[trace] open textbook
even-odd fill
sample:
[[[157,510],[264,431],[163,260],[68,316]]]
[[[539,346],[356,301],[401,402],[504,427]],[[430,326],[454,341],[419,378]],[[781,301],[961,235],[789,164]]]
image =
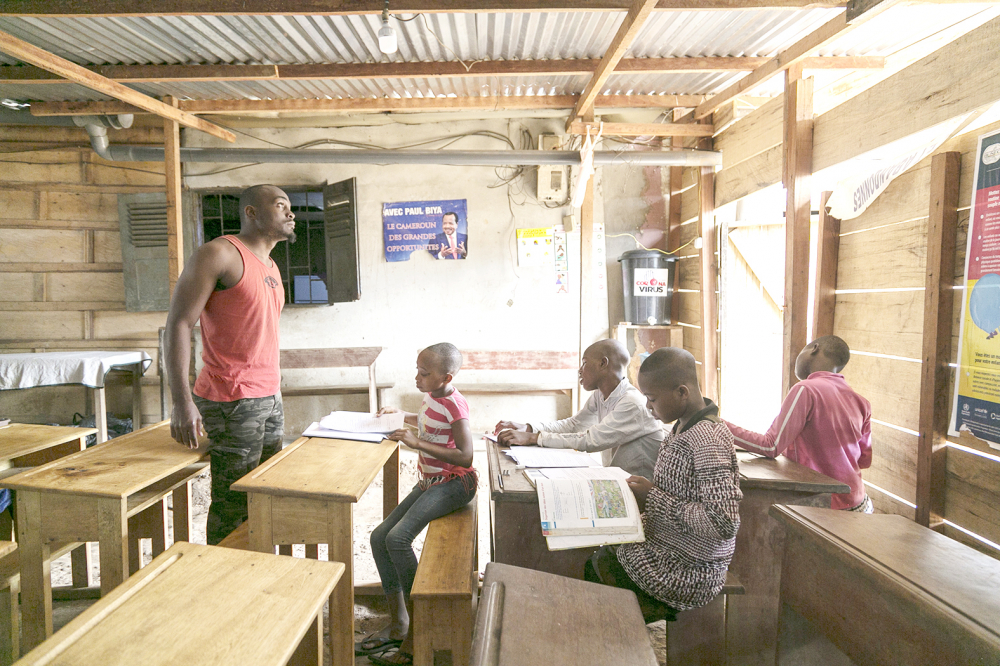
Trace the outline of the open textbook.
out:
[[[640,513],[634,497],[626,482],[629,473],[616,467],[600,468],[553,468],[538,470],[532,475],[538,496],[542,532],[547,538],[549,549],[555,550],[616,543],[642,542],[644,537]]]
[[[333,412],[319,421],[310,425],[302,434],[307,437],[316,437],[359,441],[378,442],[383,441],[385,435],[404,426],[404,413],[385,414],[379,417],[367,412]]]

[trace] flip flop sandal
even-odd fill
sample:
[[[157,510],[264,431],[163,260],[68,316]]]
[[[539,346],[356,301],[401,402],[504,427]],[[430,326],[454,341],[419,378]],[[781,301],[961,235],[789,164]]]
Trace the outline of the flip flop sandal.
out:
[[[392,647],[398,648],[401,644],[402,640],[377,635],[373,633],[355,644],[355,656],[362,656],[381,653]]]
[[[397,647],[387,649],[380,653],[367,655],[369,662],[377,666],[412,666],[413,662],[413,655],[402,651]]]

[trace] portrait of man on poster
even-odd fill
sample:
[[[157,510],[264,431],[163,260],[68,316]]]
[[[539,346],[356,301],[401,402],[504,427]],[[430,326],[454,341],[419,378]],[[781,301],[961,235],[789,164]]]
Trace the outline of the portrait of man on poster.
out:
[[[442,215],[441,223],[442,231],[435,236],[428,246],[428,251],[438,259],[465,259],[467,255],[467,233],[460,233],[459,228],[460,219],[458,213],[449,211]]]

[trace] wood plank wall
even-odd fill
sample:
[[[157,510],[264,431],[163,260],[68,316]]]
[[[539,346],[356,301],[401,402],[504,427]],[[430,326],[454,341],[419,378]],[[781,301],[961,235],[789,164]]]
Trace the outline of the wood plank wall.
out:
[[[852,358],[844,373],[850,385],[872,402],[873,464],[863,475],[866,481],[913,504],[915,499],[924,295],[931,157],[897,178],[862,216],[842,222],[834,332],[845,339],[853,350]],[[944,518],[994,542],[1000,542],[1000,461],[996,460],[998,452],[971,437],[950,440],[993,457],[985,457],[956,447],[948,447]],[[955,151],[962,153],[961,191],[954,284],[963,286],[966,242],[977,136],[1000,128],[999,123],[947,142],[938,152]],[[879,510],[914,517],[914,508],[870,486],[869,493]],[[952,364],[956,361],[962,298],[954,299]],[[946,533],[974,545],[979,545],[954,528],[946,527]]]
[[[0,161],[5,162],[0,170],[0,274],[4,287],[0,291],[0,352],[83,350],[144,350],[155,360],[143,379],[143,421],[159,420],[159,393],[156,373],[157,329],[165,323],[165,313],[127,313],[125,307],[117,194],[164,190],[163,163],[109,163],[92,152],[85,131],[76,128],[0,126]],[[0,412],[3,416],[31,422],[68,423],[75,411],[85,411],[85,391],[75,387],[55,387],[0,393]],[[162,125],[112,132],[115,143],[162,145]],[[131,411],[130,392],[112,390],[109,410],[126,415]],[[112,381],[123,384],[124,377]]]

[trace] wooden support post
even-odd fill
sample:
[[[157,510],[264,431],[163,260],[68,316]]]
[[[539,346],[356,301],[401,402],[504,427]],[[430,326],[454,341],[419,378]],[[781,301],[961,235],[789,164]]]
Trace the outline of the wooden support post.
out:
[[[680,247],[681,229],[681,193],[683,178],[683,167],[669,167],[669,198],[667,243],[666,250],[673,251]],[[679,261],[674,263],[673,295],[671,301],[670,323],[677,326],[680,316],[680,299],[677,291],[680,281]],[[672,141],[673,150],[683,150],[683,138],[675,137]]]
[[[579,325],[578,346],[579,358],[581,362],[586,348],[593,342],[589,325],[589,315],[594,295],[593,283],[594,279],[593,261],[594,255],[593,235],[594,231],[594,181],[597,177],[595,172],[587,182],[585,196],[580,211],[580,244]],[[581,409],[582,405],[582,392],[577,392],[577,402],[573,407],[574,411]]]
[[[718,261],[716,251],[716,230],[714,208],[714,169],[710,167],[701,167],[699,180],[700,194],[699,216],[702,243],[701,254],[701,322],[703,342],[703,375],[702,392],[705,397],[717,402],[719,398],[718,383],[718,303],[717,295],[718,279]]]
[[[927,527],[940,520],[944,512],[944,491],[946,467],[946,437],[950,412],[949,380],[952,374],[948,364],[951,358],[955,248],[961,165],[961,154],[956,152],[936,154],[932,159],[931,171],[924,308],[923,341],[917,461],[916,502],[916,522]]]
[[[818,232],[817,270],[814,297],[814,317],[812,331],[812,339],[833,334],[838,263],[839,259],[840,221],[827,213],[827,203],[832,193],[823,191],[820,201]]]
[[[180,146],[179,123],[170,119],[164,119],[164,136],[167,222],[169,293],[172,295],[177,280],[183,269],[184,259],[182,187],[182,173],[180,157]],[[178,100],[168,95],[163,101],[174,107],[178,107]]]
[[[801,68],[793,67],[786,71],[784,122],[784,160],[783,179],[787,194],[785,225],[786,234],[783,353],[783,397],[797,381],[794,372],[795,358],[807,342],[807,320],[809,269],[809,245],[811,200],[810,179],[812,167],[812,144],[813,124],[812,101],[812,79],[801,79]]]

